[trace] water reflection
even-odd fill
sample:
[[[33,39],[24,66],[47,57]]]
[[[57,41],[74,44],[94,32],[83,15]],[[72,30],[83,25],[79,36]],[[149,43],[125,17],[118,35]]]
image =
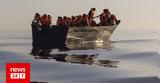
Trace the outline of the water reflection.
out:
[[[104,60],[97,59],[98,55],[99,54],[89,55],[78,55],[74,54],[70,55],[66,54],[40,54],[37,56],[35,56],[35,59],[53,59],[60,62],[66,62],[78,64],[85,64],[92,65],[93,64],[105,67],[110,67],[117,68],[118,66],[116,65],[120,62],[118,61]]]
[[[71,49],[78,50],[76,49],[80,50],[93,49],[102,48],[106,49],[104,48],[110,48],[110,40],[106,38],[107,39],[103,38],[97,38],[96,40],[92,41],[85,41],[84,39],[80,39],[76,38],[77,39],[72,38],[70,39],[68,39],[67,42],[67,47],[69,47]]]

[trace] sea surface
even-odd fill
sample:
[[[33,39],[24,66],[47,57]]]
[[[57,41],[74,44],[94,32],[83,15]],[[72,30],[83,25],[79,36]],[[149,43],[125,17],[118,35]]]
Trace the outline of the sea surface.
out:
[[[155,31],[155,32],[151,31],[143,32],[130,31],[128,32],[116,30],[110,39],[112,43],[111,42],[111,47],[108,49],[85,50],[73,50],[69,52],[65,52],[61,54],[66,54],[70,55],[74,54],[81,55],[91,55],[98,54],[98,55],[95,60],[100,60],[119,61],[116,65],[116,67],[110,66],[104,66],[97,64],[85,64],[71,63],[70,61],[66,62],[58,61],[52,58],[48,59],[37,59],[29,54],[32,48],[32,41],[31,32],[4,32],[0,33],[0,83],[5,83],[5,64],[8,62],[27,62],[31,63],[31,81],[35,81],[53,83],[160,83],[160,78],[159,80],[160,74],[160,58],[159,51],[160,49],[158,45],[159,45],[159,33]],[[58,54],[58,50],[53,50],[53,53]]]

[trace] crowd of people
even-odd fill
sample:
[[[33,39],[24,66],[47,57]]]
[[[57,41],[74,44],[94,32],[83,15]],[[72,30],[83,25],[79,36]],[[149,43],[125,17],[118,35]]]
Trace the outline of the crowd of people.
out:
[[[116,16],[110,13],[108,9],[104,9],[103,12],[104,13],[99,14],[101,15],[95,16],[96,8],[91,8],[91,9],[88,14],[78,15],[69,17],[65,16],[62,17],[60,16],[57,18],[56,25],[59,26],[67,25],[71,27],[75,27],[88,26],[106,26],[118,24],[120,21],[121,20],[117,20]],[[45,14],[41,16],[39,13],[36,13],[33,21],[36,21],[43,26],[48,26],[52,25],[52,20],[50,19],[52,19],[51,15],[47,15]],[[98,23],[96,23],[94,19],[96,18],[99,18],[100,22]]]
[[[33,19],[32,24],[34,22],[40,25],[44,26],[48,26],[52,25],[52,20],[50,19],[52,19],[51,15],[47,15],[45,14],[41,16],[39,13],[36,13],[34,17],[34,21]]]
[[[58,25],[67,25],[71,27],[77,26],[75,27],[84,26],[107,26],[117,24],[121,21],[119,20],[117,20],[116,16],[110,13],[108,9],[104,9],[102,14],[101,14],[97,16],[95,16],[95,14],[96,8],[91,8],[91,9],[88,14],[79,15],[75,16],[67,17],[66,16],[62,17],[58,17],[57,24]],[[97,24],[94,19],[94,18],[98,18],[99,16],[100,21],[101,22]]]

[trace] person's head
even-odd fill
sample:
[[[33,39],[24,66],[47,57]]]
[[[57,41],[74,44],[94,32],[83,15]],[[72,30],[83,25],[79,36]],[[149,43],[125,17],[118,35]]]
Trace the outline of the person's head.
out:
[[[96,11],[96,8],[93,8],[90,10],[95,11]]]
[[[82,15],[79,15],[78,18],[81,19],[82,19]]]
[[[103,12],[104,13],[108,13],[110,11],[108,9],[104,9]]]
[[[86,15],[87,14],[83,14],[82,17],[85,17]]]
[[[67,17],[65,16],[64,15],[63,20],[67,20]]]
[[[43,18],[46,18],[48,16],[45,14],[44,13]]]
[[[39,13],[35,13],[35,14],[34,18],[37,19],[41,18],[40,17],[40,14]]]
[[[75,18],[75,16],[72,16],[71,19],[74,20]]]
[[[85,14],[84,13],[82,17],[85,18],[88,16]]]
[[[48,19],[51,19],[52,18],[51,15],[48,15]]]
[[[40,16],[40,14],[39,13],[35,13],[35,16]]]
[[[62,17],[58,16],[58,20],[62,20]]]

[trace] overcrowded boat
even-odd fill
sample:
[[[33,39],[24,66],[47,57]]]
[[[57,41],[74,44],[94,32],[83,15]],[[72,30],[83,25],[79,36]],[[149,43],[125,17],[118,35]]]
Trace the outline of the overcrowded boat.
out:
[[[101,15],[94,17],[93,17],[95,9],[93,8],[92,8],[89,13],[88,15],[78,16],[76,17],[72,16],[73,19],[70,18],[65,16],[62,20],[62,17],[58,17],[56,25],[52,25],[51,22],[51,16],[45,14],[42,16],[38,13],[35,14],[34,19],[32,22],[32,36],[33,42],[32,44],[33,48],[31,52],[32,55],[37,54],[41,52],[42,51],[46,51],[44,52],[48,53],[52,50],[50,49],[58,49],[61,51],[68,51],[74,49],[87,49],[104,48],[108,48],[108,47],[110,44],[109,38],[113,33],[116,28],[120,23],[120,20],[117,20],[115,16],[111,14],[110,13],[108,9],[104,9],[103,13]],[[96,23],[93,18],[97,18],[98,16],[100,19],[100,23],[96,24]]]

